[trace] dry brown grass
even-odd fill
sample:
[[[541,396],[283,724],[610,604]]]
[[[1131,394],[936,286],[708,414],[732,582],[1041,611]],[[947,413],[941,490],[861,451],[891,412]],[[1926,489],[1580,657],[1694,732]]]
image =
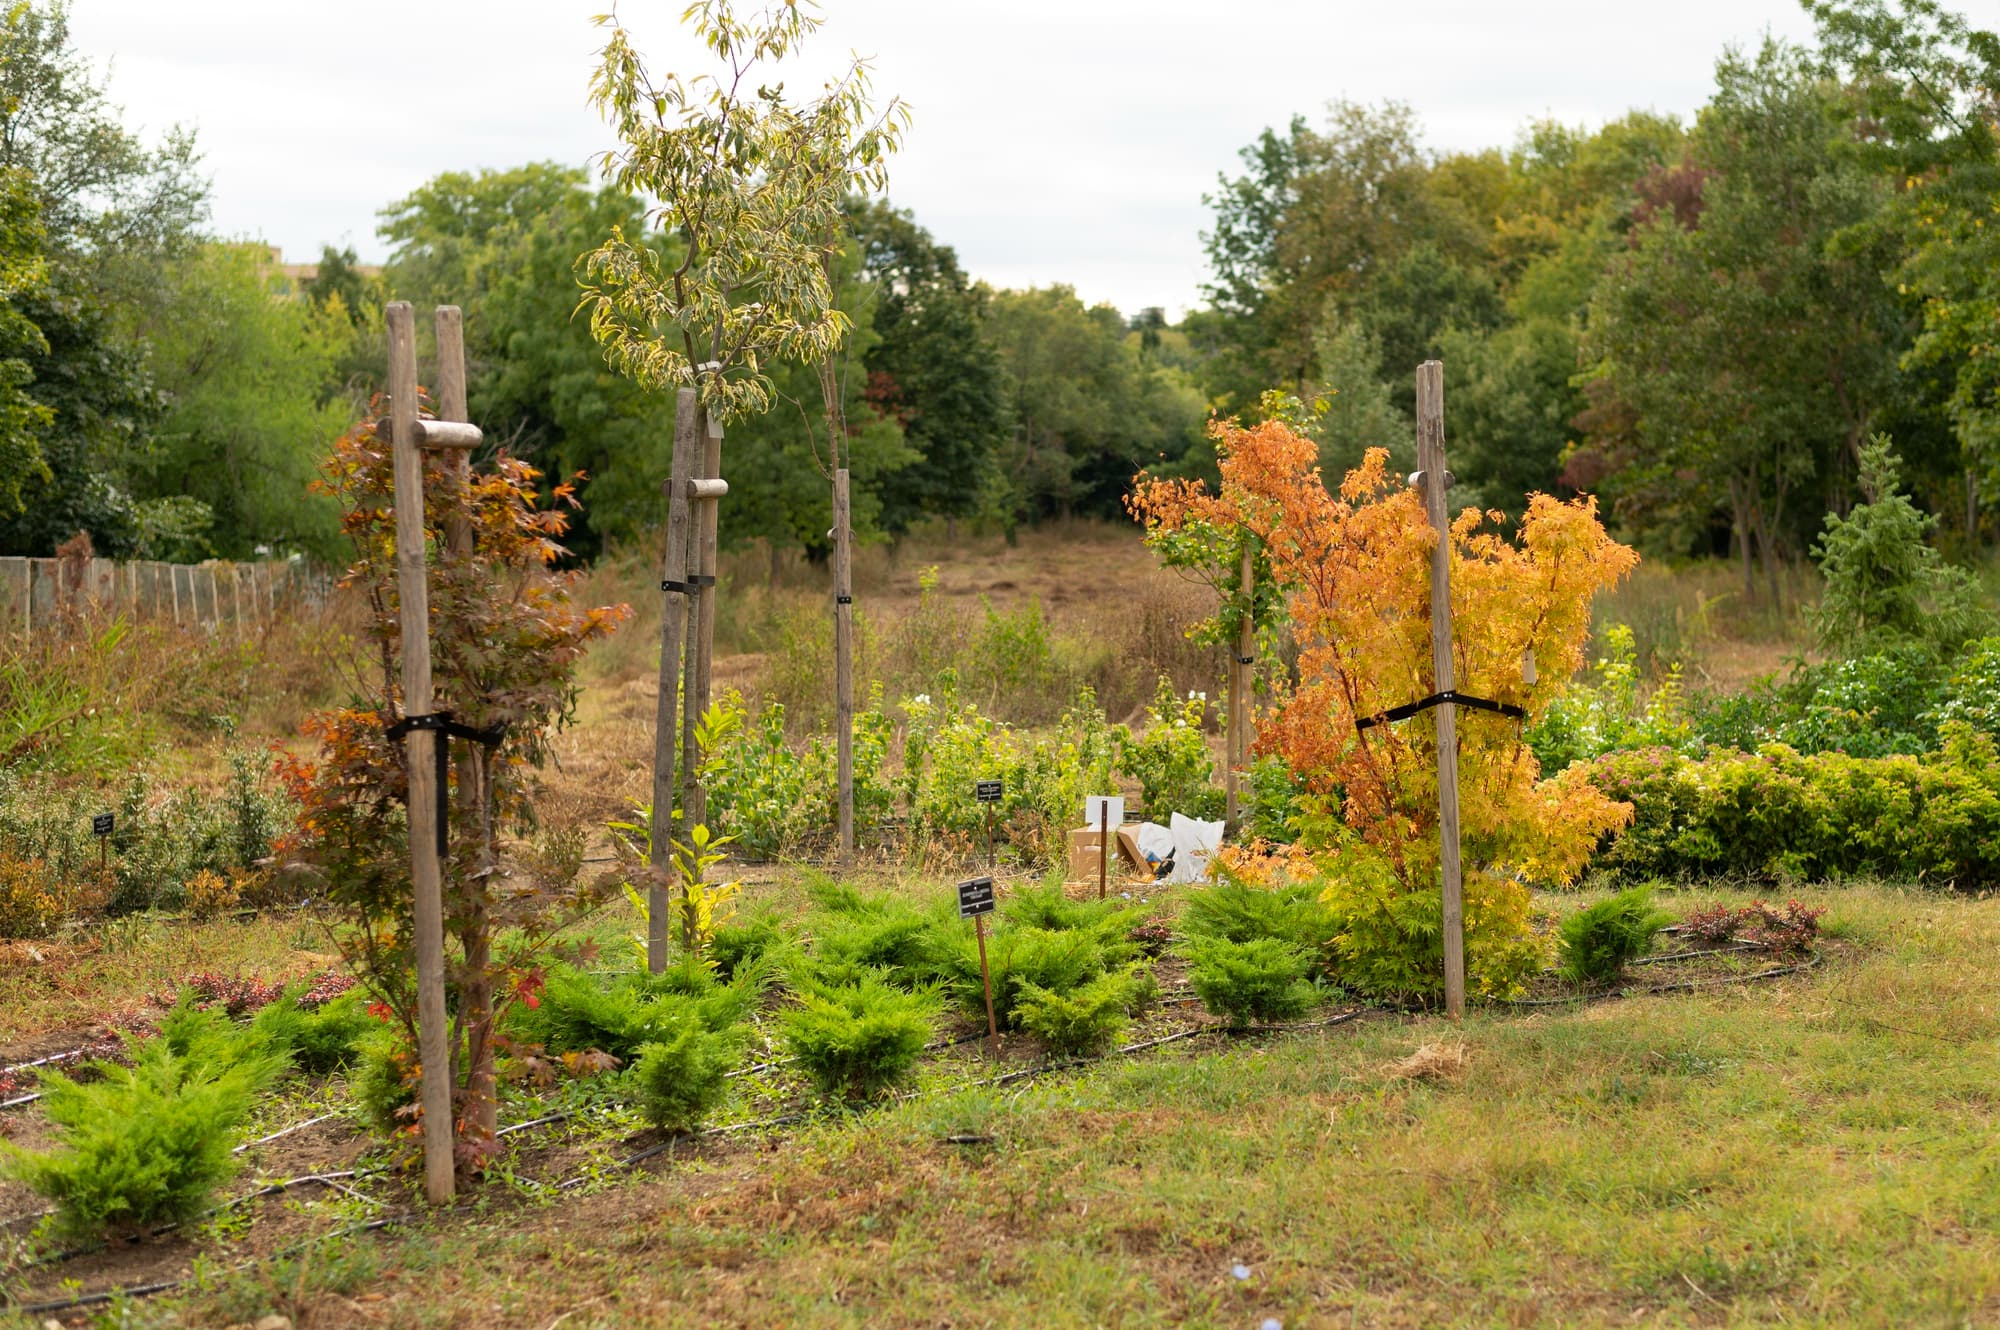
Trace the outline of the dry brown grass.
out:
[[[1469,1050],[1462,1040],[1441,1040],[1422,1043],[1408,1055],[1385,1066],[1384,1073],[1389,1079],[1413,1081],[1446,1081],[1458,1079],[1465,1070],[1469,1060]]]

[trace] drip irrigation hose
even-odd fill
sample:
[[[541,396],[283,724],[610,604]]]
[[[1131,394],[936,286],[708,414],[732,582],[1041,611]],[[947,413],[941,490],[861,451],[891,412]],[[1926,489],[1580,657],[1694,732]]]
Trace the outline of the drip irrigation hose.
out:
[[[1518,1008],[1539,1008],[1584,1005],[1595,1002],[1674,992],[1690,992],[1735,984],[1756,982],[1811,970],[1820,966],[1820,958],[1815,955],[1806,961],[1746,974],[1725,976],[1710,980],[1687,980],[1635,988],[1619,988],[1596,993],[1579,993],[1573,996],[1543,999],[1516,999],[1503,1002],[1503,1006]]]

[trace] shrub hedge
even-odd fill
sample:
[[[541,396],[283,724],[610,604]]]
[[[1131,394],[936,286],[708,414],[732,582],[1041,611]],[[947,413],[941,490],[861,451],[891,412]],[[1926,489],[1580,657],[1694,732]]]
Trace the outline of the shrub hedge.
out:
[[[1943,751],[1923,756],[1854,757],[1838,751],[1804,755],[1783,744],[1767,744],[1754,753],[1718,750],[1699,760],[1661,749],[1605,755],[1589,764],[1589,778],[1607,794],[1634,804],[1635,821],[1601,848],[1596,863],[1603,869],[1631,878],[1729,876],[1771,881],[1873,876],[1975,889],[2000,883],[2000,762],[1992,739],[1955,720],[1943,726]]]

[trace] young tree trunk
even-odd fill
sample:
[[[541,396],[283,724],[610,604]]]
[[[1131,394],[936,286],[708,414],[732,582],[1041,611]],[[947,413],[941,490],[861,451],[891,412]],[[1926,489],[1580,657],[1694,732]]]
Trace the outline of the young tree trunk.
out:
[[[1744,604],[1754,606],[1757,600],[1752,558],[1752,531],[1748,505],[1740,477],[1731,476],[1728,484],[1732,513],[1732,534],[1740,562],[1743,584]]]

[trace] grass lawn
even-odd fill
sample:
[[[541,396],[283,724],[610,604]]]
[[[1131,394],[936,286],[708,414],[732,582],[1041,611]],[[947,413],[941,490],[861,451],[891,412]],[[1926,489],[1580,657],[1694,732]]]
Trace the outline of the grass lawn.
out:
[[[1770,981],[1568,1007],[1479,1010],[1459,1029],[1438,1018],[1375,1014],[1355,1023],[1259,1040],[1197,1041],[1006,1086],[962,1088],[773,1135],[706,1138],[553,1201],[527,1183],[488,1182],[459,1212],[335,1241],[239,1275],[212,1275],[195,1295],[97,1312],[104,1324],[222,1326],[278,1310],[302,1326],[933,1326],[1036,1325],[1391,1326],[1791,1324],[1932,1326],[2000,1323],[2000,978],[2000,902],[1857,885],[1813,894],[1831,906],[1818,969]],[[231,1264],[230,1234],[216,1233],[211,1270]]]

